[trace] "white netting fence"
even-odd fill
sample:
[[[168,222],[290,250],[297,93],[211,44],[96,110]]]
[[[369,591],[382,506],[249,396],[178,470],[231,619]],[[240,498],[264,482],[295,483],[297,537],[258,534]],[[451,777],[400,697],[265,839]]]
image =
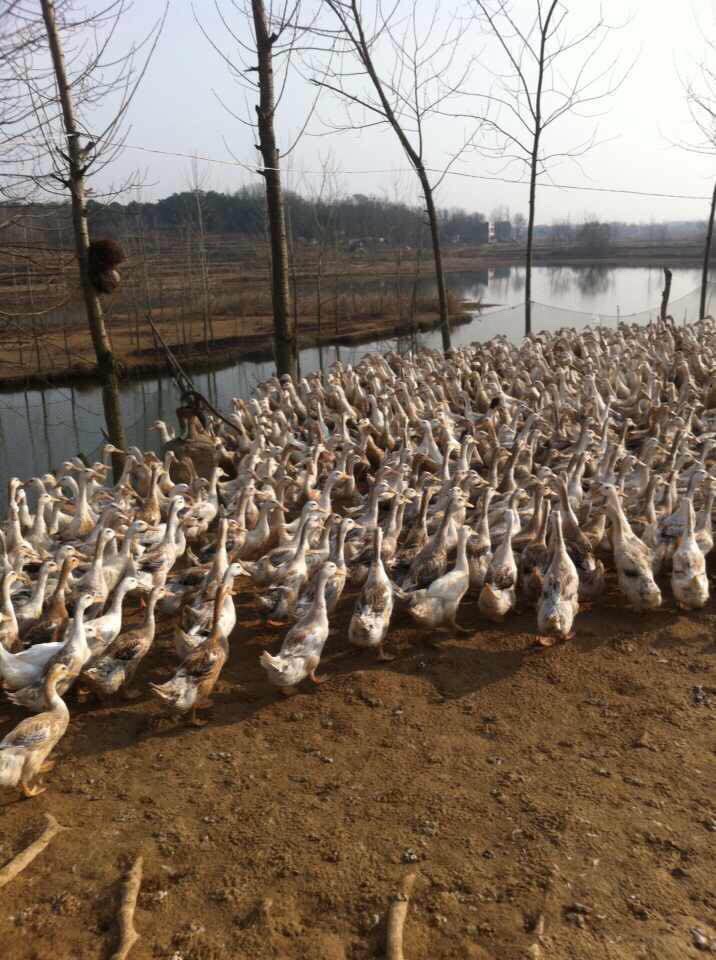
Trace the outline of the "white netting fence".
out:
[[[659,304],[634,313],[611,314],[590,312],[558,307],[532,301],[532,331],[536,333],[542,331],[556,331],[563,328],[577,328],[598,324],[615,327],[620,322],[643,325],[658,318],[660,308]],[[524,334],[525,309],[522,303],[517,305],[484,310],[474,316],[479,322],[477,331],[474,322],[454,329],[453,342],[457,347],[476,340],[485,341],[497,335],[503,335],[514,340],[520,339]],[[700,287],[669,302],[668,312],[678,325],[699,319]],[[706,314],[716,315],[716,283],[709,283],[706,292]]]

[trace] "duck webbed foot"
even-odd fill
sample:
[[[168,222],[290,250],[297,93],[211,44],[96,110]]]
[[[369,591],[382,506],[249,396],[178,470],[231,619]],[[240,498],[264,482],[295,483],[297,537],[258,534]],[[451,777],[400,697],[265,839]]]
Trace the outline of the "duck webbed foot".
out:
[[[47,788],[39,785],[31,786],[23,782],[21,785],[22,794],[27,798],[31,798],[39,795],[45,792]]]

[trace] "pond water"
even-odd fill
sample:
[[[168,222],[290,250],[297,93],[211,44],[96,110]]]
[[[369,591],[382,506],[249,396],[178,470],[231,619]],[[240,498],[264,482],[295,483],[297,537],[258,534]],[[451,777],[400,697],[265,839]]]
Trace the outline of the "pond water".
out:
[[[52,387],[0,394],[0,506],[5,502],[7,480],[13,476],[25,478],[52,470],[80,451],[91,460],[97,459],[102,442],[103,421],[100,390],[96,386],[86,384],[76,387]],[[533,275],[533,331],[598,322],[613,324],[632,315],[635,322],[646,322],[660,300],[664,273],[658,268],[537,267]],[[449,288],[462,299],[498,305],[474,314],[472,321],[454,328],[453,341],[457,346],[503,334],[515,339],[522,335],[524,316],[519,302],[524,290],[524,269],[506,267],[482,271],[449,274]],[[150,379],[136,380],[123,384],[121,402],[129,442],[143,449],[158,448],[158,435],[149,428],[158,417],[175,424],[174,409],[179,399],[171,378],[161,375]],[[273,363],[240,361],[213,372],[193,375],[196,386],[220,409],[227,409],[233,396],[248,397],[255,386],[273,372]],[[696,318],[698,295],[693,294],[701,279],[697,269],[674,269],[671,299],[677,321]],[[338,358],[354,364],[365,352],[397,348],[395,339],[352,347],[323,347],[323,357],[326,368]],[[310,349],[301,352],[301,370],[305,374],[319,368],[318,350]],[[438,330],[419,337],[422,345],[440,347]],[[431,289],[430,280],[422,283],[423,293]]]

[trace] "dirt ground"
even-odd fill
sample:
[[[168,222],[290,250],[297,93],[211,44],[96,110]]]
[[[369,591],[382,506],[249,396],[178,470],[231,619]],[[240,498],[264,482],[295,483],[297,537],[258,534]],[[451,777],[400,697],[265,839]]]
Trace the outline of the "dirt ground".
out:
[[[274,650],[283,632],[260,624],[252,594],[238,593],[239,622],[206,728],[194,729],[162,718],[161,705],[145,696],[129,705],[72,704],[72,720],[44,795],[26,802],[3,796],[0,811],[0,866],[39,833],[47,810],[70,828],[2,892],[0,911],[0,956],[5,960],[92,960],[109,957],[116,942],[116,915],[123,873],[139,851],[146,865],[135,925],[141,935],[131,959],[361,960],[384,956],[385,920],[390,899],[407,870],[419,875],[406,926],[406,960],[597,960],[685,960],[700,957],[692,927],[709,939],[716,934],[714,871],[716,752],[716,600],[699,614],[680,615],[666,592],[663,610],[645,616],[628,613],[615,591],[577,619],[577,640],[542,652],[533,651],[534,613],[527,610],[496,629],[480,620],[475,602],[467,599],[458,619],[476,630],[470,638],[428,637],[397,616],[390,637],[397,660],[384,665],[348,648],[346,637],[353,597],[344,596],[321,668],[329,681],[286,701],[270,690],[257,659],[264,644]],[[166,677],[174,663],[167,628],[140,672],[139,684]],[[22,716],[7,707],[0,735]]]

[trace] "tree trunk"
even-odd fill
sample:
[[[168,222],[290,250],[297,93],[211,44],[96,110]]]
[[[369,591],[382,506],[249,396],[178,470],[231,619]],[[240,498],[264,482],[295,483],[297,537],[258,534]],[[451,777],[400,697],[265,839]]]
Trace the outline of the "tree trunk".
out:
[[[319,367],[322,374],[324,370],[323,341],[322,328],[322,284],[323,262],[322,248],[319,252],[316,280],[316,310],[317,332],[319,359]]]
[[[707,225],[702,276],[699,314],[699,318],[704,318],[706,311],[706,295],[708,284],[708,280],[710,261],[710,257],[716,209],[716,183],[715,181],[713,192],[709,219]]]
[[[97,369],[102,388],[103,405],[108,436],[111,443],[120,449],[125,449],[126,442],[120,407],[116,364],[100,301],[90,278],[88,256],[90,243],[87,219],[84,170],[74,109],[66,72],[62,48],[57,30],[53,0],[41,0],[42,9],[62,111],[67,144],[69,165],[69,179],[66,184],[71,193],[72,221],[80,279],[88,322],[97,361]],[[118,457],[114,461],[115,477],[122,466]]]
[[[275,36],[269,35],[265,9],[263,0],[252,0],[252,10],[257,46],[260,102],[256,108],[259,134],[259,148],[263,161],[270,240],[275,357],[278,376],[287,374],[296,380],[298,376],[298,354],[295,323],[291,314],[290,301],[287,236],[284,204],[279,166],[280,155],[276,145],[274,126],[275,103],[272,52]]]
[[[529,336],[532,331],[531,304],[533,244],[533,236],[535,216],[536,182],[538,156],[537,152],[538,138],[536,138],[530,166],[530,181],[529,204],[527,232],[525,260],[525,336]]]
[[[541,99],[544,79],[546,46],[551,19],[557,6],[558,0],[552,0],[548,13],[540,32],[540,46],[538,66],[538,81],[535,95],[534,130],[532,149],[530,159],[530,181],[528,225],[525,266],[526,270],[525,281],[525,336],[529,336],[532,331],[531,297],[532,283],[533,236],[535,217],[537,169],[539,161],[539,148],[542,129],[541,106]]]
[[[439,233],[439,228],[432,190],[426,174],[420,169],[419,174],[425,198],[429,222],[438,294],[443,351],[447,352],[451,346],[451,337],[448,298],[442,262],[441,247]]]

